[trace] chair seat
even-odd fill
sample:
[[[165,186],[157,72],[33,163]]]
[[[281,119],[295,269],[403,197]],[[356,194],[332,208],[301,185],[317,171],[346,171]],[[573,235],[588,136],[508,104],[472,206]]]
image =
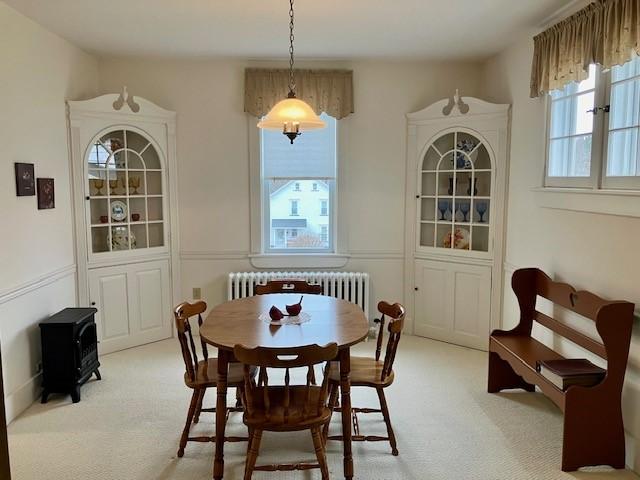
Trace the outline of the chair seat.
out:
[[[321,387],[309,387],[308,391],[306,386],[295,386],[289,387],[289,400],[288,415],[285,420],[285,386],[268,386],[269,408],[269,417],[267,418],[264,400],[264,387],[256,387],[253,394],[253,403],[249,411],[245,411],[244,422],[251,427],[257,427],[262,430],[273,431],[291,431],[307,429],[312,425],[322,424],[329,420],[331,413],[330,409],[324,404],[318,415],[317,406],[321,391]]]
[[[206,361],[201,359],[198,363],[196,378],[194,382],[190,381],[186,372],[184,378],[185,383],[189,388],[215,387],[217,383],[217,370],[218,358],[210,358]],[[227,386],[240,386],[244,383],[243,374],[243,365],[239,363],[230,363],[228,369]]]
[[[364,357],[352,356],[350,362],[351,366],[350,371],[350,382],[352,386],[386,387],[392,384],[394,380],[394,374],[393,370],[383,381],[381,378],[383,367],[383,362],[370,357]],[[329,374],[330,381],[340,382],[339,362],[331,362]]]

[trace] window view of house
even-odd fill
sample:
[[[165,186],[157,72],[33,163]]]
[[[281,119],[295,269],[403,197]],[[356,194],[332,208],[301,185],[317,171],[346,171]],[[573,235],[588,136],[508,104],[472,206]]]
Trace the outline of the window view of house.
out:
[[[281,131],[261,131],[261,152],[263,171],[263,187],[266,193],[263,211],[265,226],[264,251],[277,250],[331,251],[333,218],[331,206],[333,200],[336,171],[336,132],[337,120],[323,113],[320,117],[328,124],[326,129],[303,133],[292,145],[284,140]]]
[[[270,182],[269,206],[271,223],[270,247],[274,249],[301,249],[310,248],[325,249],[329,248],[328,199],[319,197],[327,197],[329,193],[329,185],[327,181],[317,180],[301,180],[297,181],[283,180],[275,180]],[[317,189],[312,189],[315,182]]]

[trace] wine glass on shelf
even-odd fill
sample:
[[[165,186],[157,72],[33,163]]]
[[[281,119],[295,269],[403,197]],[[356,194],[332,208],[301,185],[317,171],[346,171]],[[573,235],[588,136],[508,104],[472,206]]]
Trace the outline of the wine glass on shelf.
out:
[[[478,213],[480,218],[479,219],[479,223],[484,223],[484,215],[486,212],[488,207],[487,202],[476,202],[476,210]]]
[[[470,203],[468,202],[461,202],[459,205],[459,209],[463,216],[463,222],[468,222],[468,216],[470,209]]]
[[[447,200],[439,200],[438,203],[438,210],[440,213],[440,218],[437,220],[444,221],[445,219],[445,214],[449,209],[449,201]]]
[[[140,186],[140,177],[136,176],[130,176],[128,180],[129,186],[132,191],[128,192],[133,195],[138,195],[138,189]]]
[[[101,193],[105,183],[104,179],[92,179],[92,182],[94,187],[96,191],[96,195],[100,196],[104,195]]]

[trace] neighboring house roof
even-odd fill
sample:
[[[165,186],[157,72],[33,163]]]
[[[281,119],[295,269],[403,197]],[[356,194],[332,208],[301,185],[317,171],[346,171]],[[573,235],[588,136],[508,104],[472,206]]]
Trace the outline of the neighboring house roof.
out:
[[[307,228],[307,219],[272,219],[272,228]]]
[[[288,180],[278,179],[273,181],[274,183],[272,193],[271,191],[270,196],[273,196],[280,192],[284,187],[290,184],[295,182],[299,182],[299,180]],[[315,180],[312,181],[318,183],[318,185],[328,191],[328,181],[320,179]]]

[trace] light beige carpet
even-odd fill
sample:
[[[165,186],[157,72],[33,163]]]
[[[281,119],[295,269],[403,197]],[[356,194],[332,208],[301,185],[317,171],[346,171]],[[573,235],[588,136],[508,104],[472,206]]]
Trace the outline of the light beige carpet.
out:
[[[560,412],[541,394],[522,393],[486,394],[486,353],[406,335],[401,341],[396,367],[397,381],[387,392],[401,456],[393,457],[386,443],[354,443],[355,478],[371,480],[402,479],[465,480],[637,479],[631,472],[602,469],[567,474],[560,471],[562,420]],[[9,426],[9,435],[12,470],[15,480],[83,480],[174,479],[205,480],[211,478],[213,444],[189,444],[182,459],[176,457],[179,436],[185,419],[190,393],[182,383],[183,368],[177,340],[169,340],[101,357],[103,381],[92,381],[82,388],[82,402],[73,406],[69,397],[52,396],[47,405],[35,404]],[[296,434],[265,434],[259,461],[295,461],[314,458],[309,433]],[[225,479],[242,479],[245,443],[227,445],[225,456]],[[254,479],[320,479],[319,471],[275,473],[257,472]],[[329,442],[328,453],[332,478],[342,478],[341,443]],[[369,434],[385,434],[384,422],[377,414],[360,416],[361,430]],[[354,405],[376,406],[375,392],[355,388]],[[232,414],[228,434],[241,435],[245,432],[239,414]],[[211,434],[213,429],[212,414],[205,414],[196,429]],[[355,347],[356,354],[371,354],[375,343],[369,342]],[[216,398],[212,391],[205,400],[211,407]],[[339,430],[339,419],[334,417],[332,431]]]

